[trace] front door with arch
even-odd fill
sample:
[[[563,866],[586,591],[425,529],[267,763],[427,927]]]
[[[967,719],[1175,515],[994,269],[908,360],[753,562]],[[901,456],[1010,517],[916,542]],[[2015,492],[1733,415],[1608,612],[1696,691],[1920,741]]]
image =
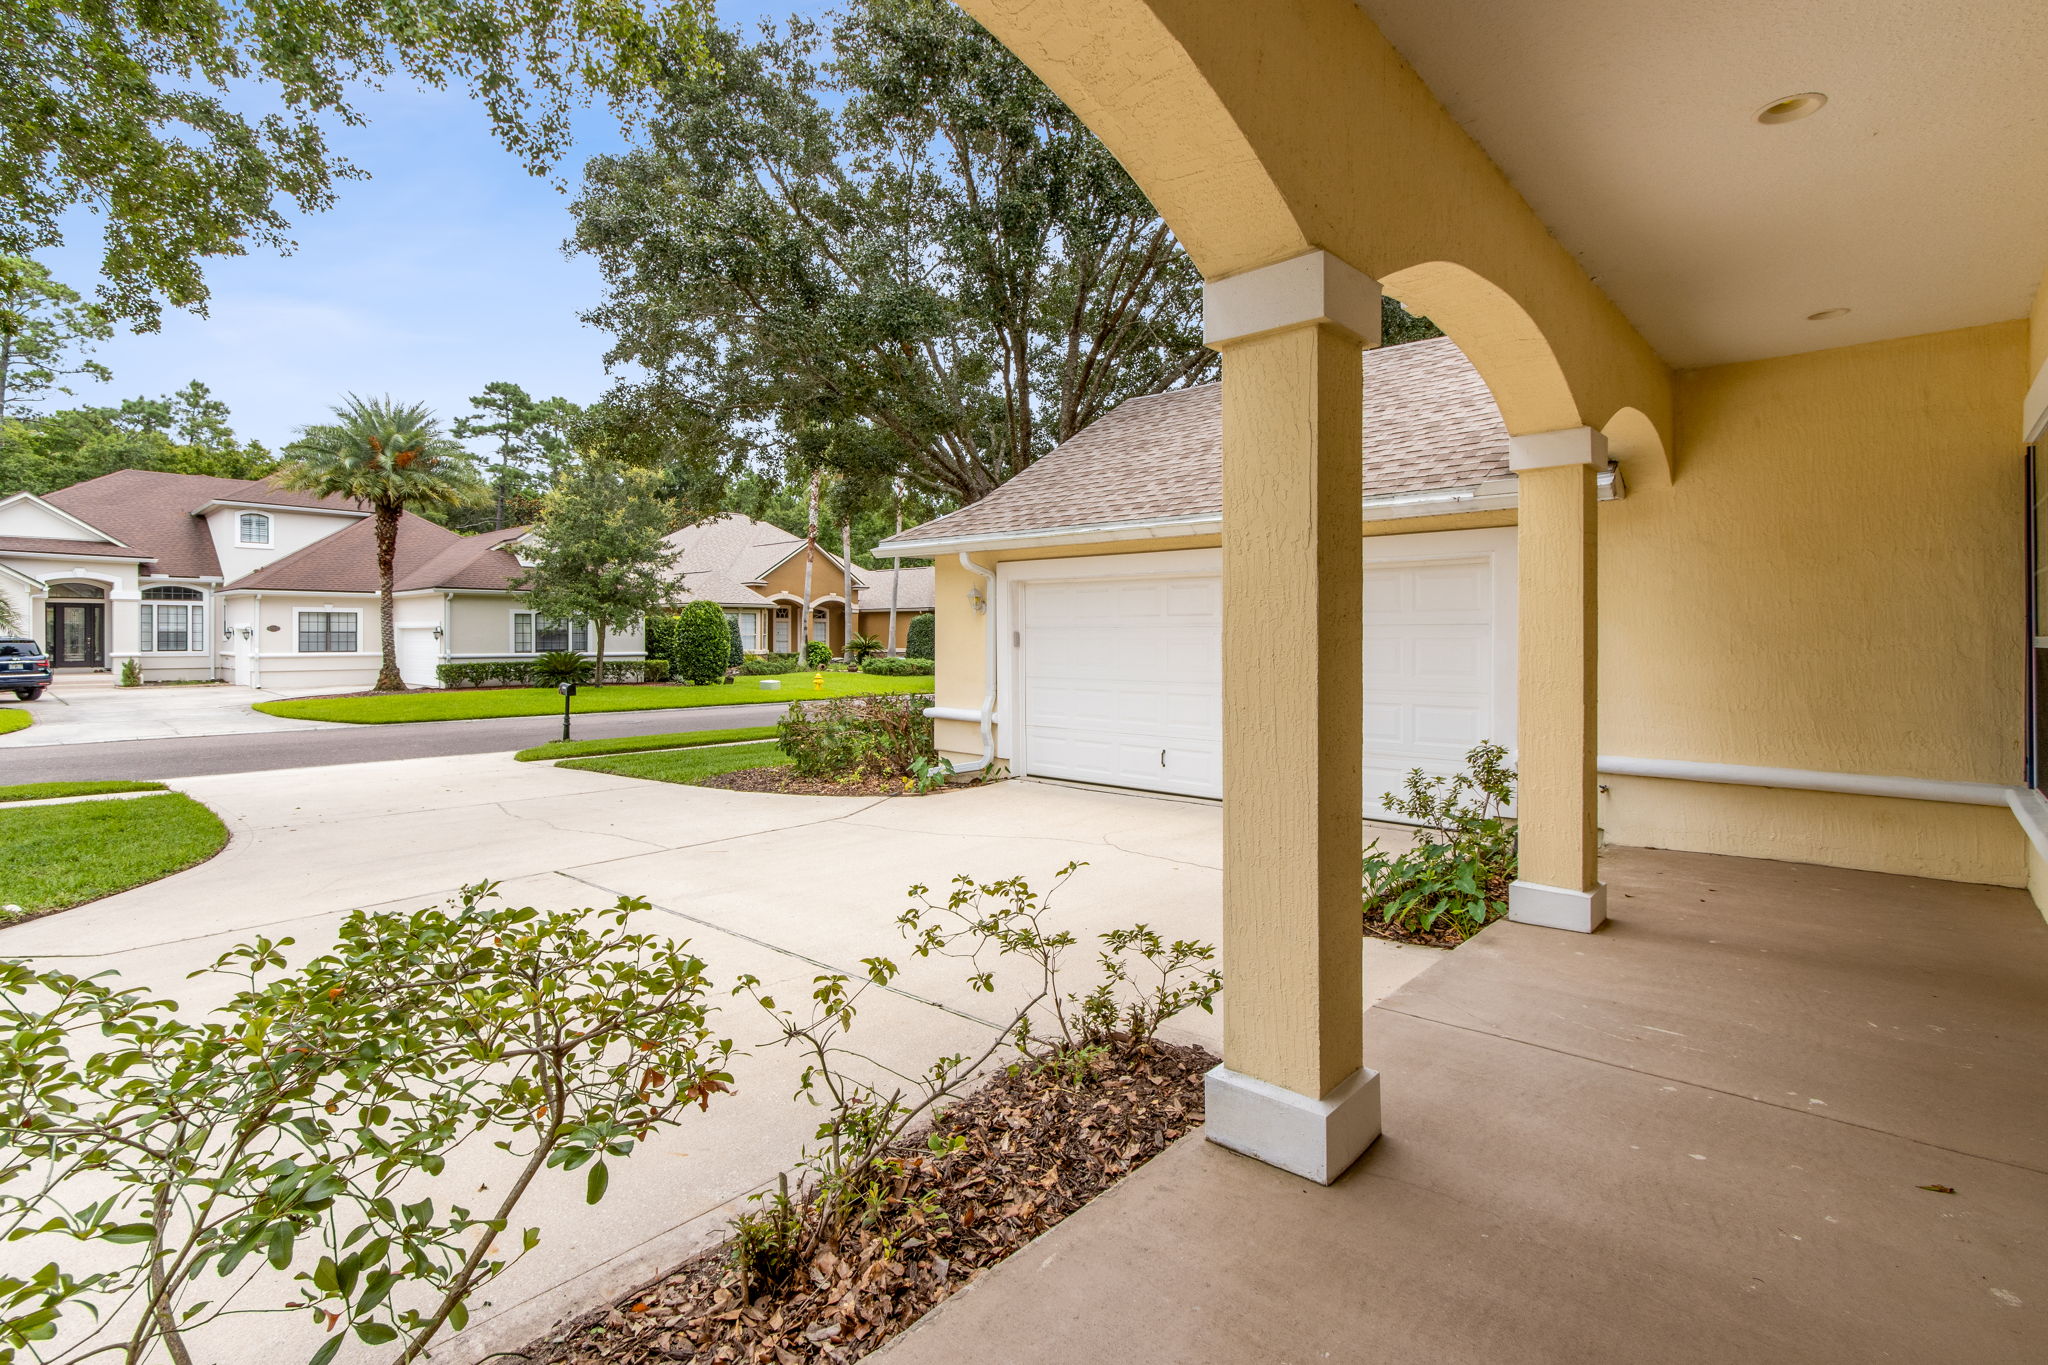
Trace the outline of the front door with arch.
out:
[[[50,586],[45,610],[46,644],[54,668],[104,668],[106,664],[106,590],[98,585],[81,583],[57,583]]]

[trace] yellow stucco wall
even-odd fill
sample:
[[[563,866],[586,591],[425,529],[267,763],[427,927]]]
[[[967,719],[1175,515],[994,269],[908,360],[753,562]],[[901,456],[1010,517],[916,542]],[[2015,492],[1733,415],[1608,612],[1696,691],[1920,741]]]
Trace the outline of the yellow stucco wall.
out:
[[[1601,750],[1604,754],[2004,784],[2020,781],[2023,697],[2022,465],[2011,422],[2025,385],[2026,325],[2017,322],[1684,373],[1679,378],[1677,478],[1601,508]],[[1728,852],[2013,884],[2024,881],[2023,838],[2005,810],[1644,780],[1609,780],[1601,817],[1609,841]]]

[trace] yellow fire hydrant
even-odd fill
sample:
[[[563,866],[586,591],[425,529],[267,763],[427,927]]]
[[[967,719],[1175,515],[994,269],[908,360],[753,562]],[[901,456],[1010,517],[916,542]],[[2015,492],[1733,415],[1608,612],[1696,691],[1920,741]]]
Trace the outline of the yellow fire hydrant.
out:
[[[814,690],[823,690],[825,683],[825,674],[821,671],[814,674],[813,681]]]

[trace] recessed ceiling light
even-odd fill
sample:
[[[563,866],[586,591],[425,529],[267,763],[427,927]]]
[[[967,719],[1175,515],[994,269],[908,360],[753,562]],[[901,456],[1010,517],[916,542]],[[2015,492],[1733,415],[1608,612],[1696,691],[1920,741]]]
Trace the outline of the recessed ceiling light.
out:
[[[1769,125],[1781,124],[1801,120],[1817,112],[1827,103],[1828,97],[1821,92],[1803,92],[1778,99],[1761,108],[1755,115],[1756,122]]]
[[[1812,321],[1820,321],[1834,319],[1848,314],[1851,310],[1845,307],[1838,307],[1821,310],[1808,315],[1807,320]]]

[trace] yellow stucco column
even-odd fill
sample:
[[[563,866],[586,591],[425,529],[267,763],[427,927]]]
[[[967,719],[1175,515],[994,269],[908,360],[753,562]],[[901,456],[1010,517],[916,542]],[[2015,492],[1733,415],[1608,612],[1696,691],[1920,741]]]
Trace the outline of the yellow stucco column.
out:
[[[1205,297],[1205,336],[1223,355],[1223,929],[1225,1062],[1208,1076],[1206,1130],[1210,1140],[1326,1184],[1342,1173],[1380,1132],[1377,1075],[1362,1066],[1359,868],[1362,746],[1361,352],[1378,341],[1379,291],[1375,282],[1326,253],[1318,252],[1209,284]]]
[[[1596,475],[1607,463],[1606,440],[1599,431],[1584,426],[1510,438],[1510,465],[1519,477],[1518,746],[1519,878],[1510,887],[1510,920],[1589,933],[1606,919],[1606,888],[1597,880],[1597,728]]]

